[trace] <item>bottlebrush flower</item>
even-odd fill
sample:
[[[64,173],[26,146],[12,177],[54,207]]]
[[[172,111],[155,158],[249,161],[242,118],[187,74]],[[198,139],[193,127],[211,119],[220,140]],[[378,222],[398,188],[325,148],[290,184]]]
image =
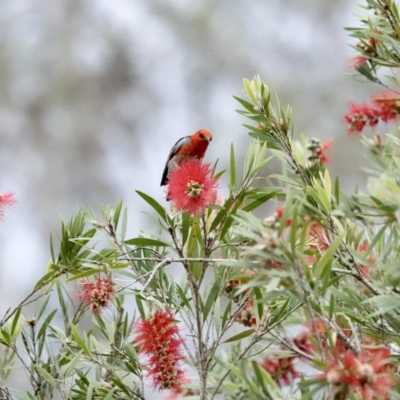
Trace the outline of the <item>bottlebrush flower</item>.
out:
[[[321,141],[320,147],[316,152],[316,154],[319,158],[320,162],[324,164],[329,162],[330,161],[330,157],[325,154],[326,151],[330,150],[333,145],[333,141],[327,140],[322,142]]]
[[[147,357],[146,364],[149,368],[148,377],[152,377],[153,387],[157,389],[176,389],[180,387],[184,379],[184,373],[179,364],[184,358],[182,354],[182,348],[183,340],[178,336],[179,331],[178,327],[174,321],[174,317],[172,311],[167,309],[158,309],[151,318],[139,321],[135,326],[136,335],[135,342],[137,344],[139,354]]]
[[[108,277],[101,277],[99,273],[97,280],[93,282],[86,278],[80,279],[79,283],[81,287],[81,291],[78,295],[80,300],[86,303],[86,307],[91,310],[95,314],[99,314],[103,308],[108,306],[112,299],[114,295],[115,291],[113,285],[113,281]]]
[[[319,161],[324,164],[330,161],[329,157],[324,153],[329,150],[333,146],[333,141],[327,140],[322,142],[321,143],[319,139],[314,138],[310,140],[307,146],[307,148],[311,154],[308,158],[309,161],[314,165],[315,161]]]
[[[350,68],[355,69],[357,69],[365,65],[368,59],[367,57],[360,55],[356,56],[354,56],[349,58],[348,60],[348,64]]]
[[[14,206],[17,202],[17,201],[15,198],[13,193],[9,192],[2,194],[0,192],[0,220],[2,220],[4,215],[4,209],[8,207],[9,208]]]
[[[270,374],[272,379],[280,386],[286,386],[291,384],[295,378],[301,377],[300,375],[296,370],[294,364],[296,357],[292,357],[278,358],[265,358],[261,364],[262,367]]]
[[[338,394],[350,392],[354,394],[360,394],[364,400],[385,399],[389,397],[391,389],[395,384],[397,380],[392,370],[392,366],[388,361],[390,357],[390,350],[386,348],[380,348],[378,349],[366,349],[360,354],[356,354],[351,350],[344,350],[333,357],[325,373],[320,379],[334,385],[334,392]]]
[[[239,313],[236,319],[236,321],[243,324],[244,326],[249,327],[255,327],[257,324],[257,322],[254,310],[254,306],[252,301],[249,301],[246,305],[244,309]]]
[[[170,173],[169,180],[168,195],[168,199],[172,201],[178,211],[194,214],[200,213],[204,211],[206,207],[214,201],[216,197],[216,190],[218,186],[216,179],[211,175],[212,171],[209,163],[203,165],[200,160],[193,159],[182,163]]]
[[[180,385],[174,388],[165,396],[164,400],[175,400],[186,397],[195,395],[195,392],[191,389],[185,387],[185,384],[190,384],[191,382],[189,378],[187,376],[184,372]]]
[[[381,119],[385,123],[396,120],[399,113],[399,109],[397,105],[397,101],[400,100],[399,94],[389,91],[390,92],[385,92],[378,95],[372,95],[371,98],[372,102],[370,104],[365,102],[360,105],[353,102],[349,102],[349,113],[344,116],[344,121],[349,124],[348,133],[350,135],[354,133],[361,133],[365,126],[375,127]]]

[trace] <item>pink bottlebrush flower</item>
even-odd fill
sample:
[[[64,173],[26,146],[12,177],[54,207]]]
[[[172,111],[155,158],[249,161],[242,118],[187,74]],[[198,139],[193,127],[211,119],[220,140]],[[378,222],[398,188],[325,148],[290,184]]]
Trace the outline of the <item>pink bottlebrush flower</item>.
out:
[[[348,64],[350,68],[355,69],[357,69],[365,65],[368,59],[367,57],[361,55],[357,55],[357,56],[350,57],[348,60]]]
[[[272,379],[280,386],[288,386],[297,378],[301,376],[296,370],[294,364],[296,357],[292,356],[293,357],[277,358],[265,358],[261,364],[262,367],[270,374]]]
[[[331,359],[328,367],[324,374],[319,378],[333,385],[335,393],[347,393],[347,391],[356,394],[360,394],[364,400],[374,400],[388,398],[391,390],[397,381],[392,364],[389,363],[390,354],[390,350],[386,348],[372,349],[365,349],[361,354],[356,354],[351,350],[345,350],[343,346],[340,352],[337,352]]]
[[[179,329],[174,320],[174,316],[172,311],[167,309],[159,309],[148,319],[144,319],[138,322],[135,326],[136,335],[135,342],[137,344],[139,354],[147,358],[145,365],[149,367],[148,377],[152,377],[153,387],[157,389],[176,389],[181,386],[184,377],[184,373],[180,366],[180,362],[184,359],[182,347],[183,342],[179,335]]]
[[[79,283],[81,287],[81,291],[78,295],[80,300],[86,303],[86,308],[90,309],[94,314],[100,314],[103,308],[108,307],[115,293],[113,280],[108,277],[101,277],[99,273],[97,279],[93,282],[86,278],[80,279]]]
[[[361,133],[365,126],[375,127],[380,120],[386,123],[396,120],[400,111],[397,103],[400,99],[399,94],[389,91],[390,92],[385,92],[378,95],[371,95],[372,104],[364,103],[360,105],[353,102],[349,102],[349,113],[344,116],[344,121],[349,124],[348,133],[350,135],[354,133]]]
[[[329,150],[330,150],[333,145],[333,141],[327,140],[322,142],[321,141],[320,147],[316,152],[316,154],[319,158],[320,162],[324,164],[329,162],[330,160],[329,156],[328,156],[324,153]]]
[[[12,192],[8,192],[6,193],[0,194],[0,219],[1,221],[4,215],[4,209],[8,207],[9,208],[14,206],[17,202]]]
[[[179,211],[186,212],[190,214],[195,214],[203,212],[209,204],[216,200],[216,190],[218,186],[216,179],[211,175],[212,171],[209,163],[203,165],[200,160],[193,159],[182,163],[170,173],[169,180],[168,197]]]

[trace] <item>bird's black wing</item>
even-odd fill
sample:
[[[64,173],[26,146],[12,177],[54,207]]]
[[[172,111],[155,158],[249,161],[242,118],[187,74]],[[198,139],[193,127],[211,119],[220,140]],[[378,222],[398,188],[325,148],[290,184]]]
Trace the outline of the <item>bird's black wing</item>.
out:
[[[179,149],[183,146],[187,144],[191,141],[191,137],[189,136],[185,136],[187,137],[180,138],[175,144],[172,148],[168,156],[163,173],[161,183],[160,187],[161,186],[166,185],[168,182],[168,176],[169,168],[168,166],[170,161],[177,153]]]

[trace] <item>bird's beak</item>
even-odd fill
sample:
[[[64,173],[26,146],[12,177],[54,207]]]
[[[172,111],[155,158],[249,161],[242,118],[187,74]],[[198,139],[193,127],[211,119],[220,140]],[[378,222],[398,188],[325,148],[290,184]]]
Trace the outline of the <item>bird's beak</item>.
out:
[[[206,137],[203,138],[209,143],[211,140],[210,138]]]

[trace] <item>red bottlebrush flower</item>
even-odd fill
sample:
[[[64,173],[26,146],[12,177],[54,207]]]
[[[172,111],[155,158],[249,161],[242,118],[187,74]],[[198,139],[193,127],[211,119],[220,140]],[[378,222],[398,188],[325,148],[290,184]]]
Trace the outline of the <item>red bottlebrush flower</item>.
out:
[[[193,390],[189,389],[184,386],[185,384],[189,384],[191,383],[190,379],[186,376],[186,373],[184,373],[180,385],[174,388],[165,396],[164,400],[175,400],[181,398],[183,398],[189,396],[194,396],[195,394]]]
[[[365,349],[362,353],[357,355],[351,350],[346,350],[336,354],[332,359],[325,373],[320,379],[334,385],[334,389],[335,393],[346,393],[349,391],[355,394],[360,394],[364,400],[374,400],[389,397],[391,389],[397,381],[392,369],[392,365],[388,361],[390,357],[390,350],[386,348],[381,348],[377,349]]]
[[[326,332],[326,325],[324,321],[320,319],[315,319],[315,326],[310,322],[306,322],[306,330],[293,339],[293,344],[300,350],[304,353],[310,354],[316,351],[316,347],[311,340],[312,337],[317,338],[323,339]]]
[[[280,386],[286,386],[291,384],[294,379],[300,377],[300,375],[296,370],[294,364],[296,357],[292,357],[280,358],[265,358],[261,364],[262,367],[270,374],[272,379]]]
[[[243,291],[239,294],[236,293],[240,287],[248,282],[252,277],[256,276],[256,272],[252,270],[246,269],[245,269],[241,271],[242,276],[241,279],[233,279],[229,281],[228,282],[225,287],[225,291],[228,296],[232,297],[233,301],[238,302],[243,296],[247,294],[248,290]]]
[[[169,178],[168,197],[179,211],[186,212],[190,214],[195,214],[203,212],[207,206],[213,202],[216,198],[216,190],[218,186],[216,179],[212,175],[211,164],[202,164],[200,160],[193,159],[182,163],[170,173]]]
[[[241,323],[245,326],[248,327],[252,327],[256,326],[257,322],[254,311],[253,301],[249,301],[246,305],[246,307],[241,311],[237,317],[236,321]]]
[[[324,153],[329,150],[330,150],[333,145],[333,141],[328,140],[326,141],[321,142],[320,147],[316,152],[316,154],[319,158],[320,162],[324,164],[329,162],[330,160],[329,156],[328,156]]]
[[[365,126],[375,127],[380,120],[387,123],[393,121],[398,118],[399,110],[397,106],[397,102],[400,98],[398,94],[390,91],[371,96],[372,104],[365,103],[358,105],[352,102],[349,103],[349,113],[344,116],[344,121],[349,124],[348,133],[350,135],[354,133],[361,133]]]
[[[179,329],[174,320],[173,311],[166,309],[158,309],[151,318],[142,320],[135,325],[135,329],[136,333],[135,342],[138,346],[138,352],[147,358],[146,364],[150,369],[147,376],[152,378],[154,388],[161,389],[178,389],[183,381],[184,373],[179,364],[184,358],[182,354],[182,340],[178,335]]]
[[[1,221],[4,215],[4,209],[7,207],[13,207],[17,202],[17,200],[15,198],[13,193],[9,192],[2,194],[0,192],[0,219]]]
[[[348,64],[350,68],[355,69],[357,69],[365,65],[368,59],[367,57],[361,55],[357,55],[357,56],[350,57],[348,60]]]
[[[397,105],[397,101],[400,100],[399,94],[394,92],[390,91],[388,92],[384,92],[378,95],[371,95],[371,99],[379,111],[379,116],[381,120],[385,122],[389,122],[395,120],[398,114]]]
[[[95,314],[99,314],[103,308],[108,306],[114,295],[115,291],[113,285],[113,281],[108,277],[101,277],[99,273],[97,280],[93,282],[85,278],[81,279],[79,283],[81,287],[81,290],[78,296],[80,300],[85,302],[87,308],[91,310]]]

